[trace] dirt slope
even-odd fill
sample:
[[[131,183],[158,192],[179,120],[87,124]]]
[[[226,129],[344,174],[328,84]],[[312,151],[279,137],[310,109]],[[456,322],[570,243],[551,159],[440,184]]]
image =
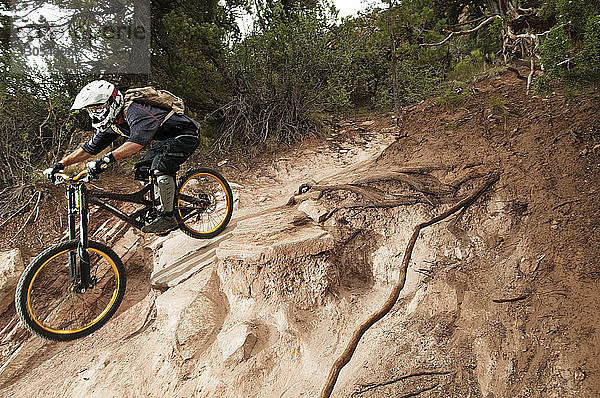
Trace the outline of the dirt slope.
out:
[[[432,100],[418,106],[405,118],[402,129],[395,129],[384,115],[341,123],[328,141],[309,141],[258,164],[243,175],[224,170],[238,184],[239,208],[227,239],[216,242],[214,260],[165,291],[142,289],[153,268],[180,259],[182,250],[198,244],[180,236],[144,243],[155,250],[153,263],[141,248],[129,254],[139,270],[132,275],[138,289],[118,316],[100,331],[77,342],[62,344],[46,343],[10,328],[2,335],[6,365],[0,372],[1,395],[36,396],[317,397],[333,362],[343,350],[354,328],[383,303],[397,275],[398,260],[393,256],[403,251],[414,226],[441,212],[473,190],[489,172],[500,173],[500,181],[463,214],[423,231],[417,243],[404,291],[391,313],[366,333],[353,358],[342,372],[332,396],[389,397],[421,393],[421,397],[597,397],[600,393],[599,283],[600,279],[598,216],[600,152],[599,92],[568,99],[559,94],[546,99],[525,96],[522,82],[507,75],[477,84],[461,104],[449,107]],[[288,206],[284,205],[299,185],[311,180],[312,189]]]

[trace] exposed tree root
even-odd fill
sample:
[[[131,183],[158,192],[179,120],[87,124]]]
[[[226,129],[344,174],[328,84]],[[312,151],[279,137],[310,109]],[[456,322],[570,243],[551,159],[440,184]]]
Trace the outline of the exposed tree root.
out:
[[[489,176],[484,184],[472,194],[465,198],[455,205],[443,213],[435,217],[428,221],[421,223],[416,226],[405,251],[397,282],[385,304],[357,328],[346,348],[333,365],[320,397],[325,398],[330,397],[341,370],[350,360],[360,340],[365,332],[373,325],[387,314],[392,309],[398,298],[401,291],[405,284],[407,271],[415,244],[421,230],[447,218],[462,209],[466,208],[472,204],[500,178],[498,174],[494,174]]]
[[[423,388],[418,390],[404,395],[398,398],[409,398],[414,397],[421,394],[421,393],[426,392],[435,388],[439,386],[439,383],[436,383],[432,385],[433,386]]]
[[[520,301],[526,299],[532,294],[529,293],[528,293],[515,297],[511,298],[493,299],[492,301],[495,303],[506,303]]]
[[[352,397],[367,392],[376,388],[382,387],[402,381],[411,378],[425,376],[430,376],[447,375],[453,373],[448,371],[430,371],[428,372],[420,372],[407,375],[388,381],[380,383],[362,385],[360,388],[362,389],[352,393]]]
[[[332,211],[331,214],[342,208],[383,208],[420,203],[441,204],[454,202],[458,191],[463,184],[471,180],[483,176],[477,170],[470,170],[464,175],[456,178],[449,183],[443,183],[437,178],[427,172],[445,168],[440,166],[430,166],[428,167],[414,167],[382,172],[370,170],[370,177],[360,177],[360,170],[355,170],[351,173],[344,173],[333,177],[338,181],[352,181],[347,183],[324,182],[311,184],[311,183],[304,184],[299,188],[298,195],[289,201],[289,206],[298,203],[317,192],[319,192],[317,200],[322,198],[325,194],[337,191],[349,191],[361,196],[364,200],[360,202],[340,207]],[[390,182],[400,183],[407,188],[400,192],[385,192],[373,185]]]

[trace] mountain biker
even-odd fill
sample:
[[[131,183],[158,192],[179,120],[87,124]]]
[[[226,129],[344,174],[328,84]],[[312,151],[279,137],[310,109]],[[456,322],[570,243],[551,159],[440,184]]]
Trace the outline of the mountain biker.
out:
[[[147,152],[142,160],[151,164],[150,169],[155,175],[162,210],[157,218],[143,227],[141,231],[157,233],[164,232],[177,227],[178,223],[173,214],[175,190],[175,174],[199,145],[199,132],[198,123],[192,119],[180,114],[173,114],[168,110],[134,101],[124,113],[124,96],[113,84],[103,80],[96,80],[86,85],[76,97],[71,110],[85,109],[91,118],[95,133],[88,142],[44,171],[44,175],[51,181],[55,182],[55,175],[68,166],[88,159],[100,153],[120,136],[125,136],[126,141],[113,151],[86,165],[89,173],[94,176],[105,170],[109,164],[132,155],[149,145],[153,140],[157,141]]]

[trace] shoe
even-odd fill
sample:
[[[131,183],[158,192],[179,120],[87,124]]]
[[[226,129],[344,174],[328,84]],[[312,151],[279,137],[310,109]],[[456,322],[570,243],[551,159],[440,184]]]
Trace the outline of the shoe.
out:
[[[154,220],[150,223],[142,227],[141,231],[145,233],[162,233],[174,229],[178,227],[178,223],[176,219],[173,215],[169,215],[165,214],[160,216]]]

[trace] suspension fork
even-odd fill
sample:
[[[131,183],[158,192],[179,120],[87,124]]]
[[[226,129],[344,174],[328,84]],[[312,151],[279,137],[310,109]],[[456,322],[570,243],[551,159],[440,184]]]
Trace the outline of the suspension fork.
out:
[[[76,288],[80,290],[87,289],[90,285],[91,280],[90,275],[90,264],[88,248],[89,247],[88,238],[88,205],[87,201],[86,188],[83,183],[75,187],[71,186],[67,187],[67,197],[68,219],[69,239],[75,239],[77,234],[76,229],[76,217],[79,213],[79,243],[77,253],[73,252],[69,253],[69,269],[70,275],[76,282]],[[77,257],[79,257],[79,267],[77,267]]]
[[[81,289],[87,289],[90,285],[91,280],[90,275],[90,262],[88,249],[89,245],[88,238],[88,216],[87,189],[84,184],[79,184],[76,194],[78,198],[80,221],[80,230],[79,237],[78,254],[80,259],[81,285]]]
[[[76,216],[78,212],[78,207],[76,201],[76,190],[74,186],[68,184],[66,191],[68,228],[69,240],[72,240],[76,238]],[[69,272],[71,279],[79,278],[77,266],[77,254],[74,252],[69,252]]]

